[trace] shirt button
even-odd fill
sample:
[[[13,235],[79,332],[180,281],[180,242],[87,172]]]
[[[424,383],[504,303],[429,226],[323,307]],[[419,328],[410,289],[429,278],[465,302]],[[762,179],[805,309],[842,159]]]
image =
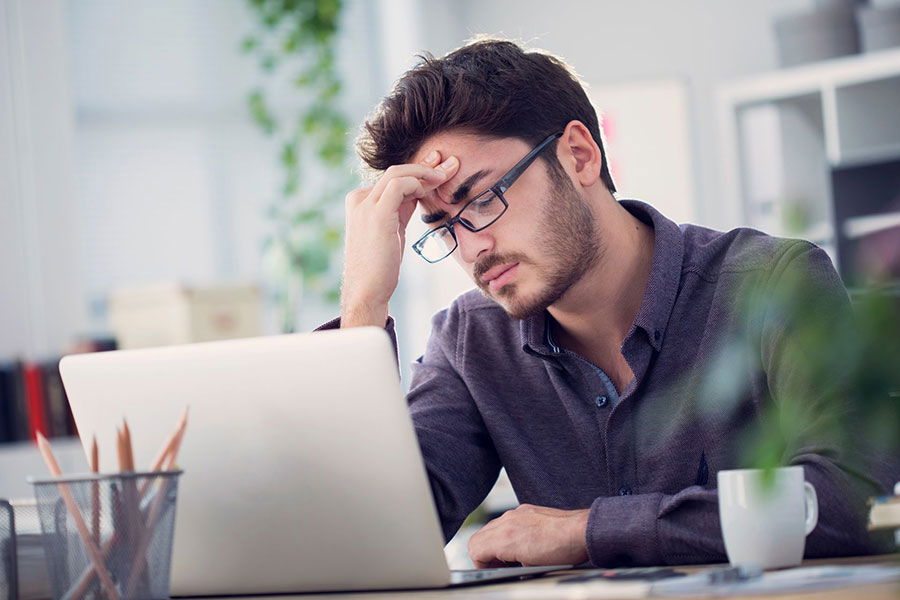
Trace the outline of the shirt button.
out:
[[[654,331],[654,340],[658,342],[661,338],[661,333],[658,329]]]
[[[627,496],[632,494],[632,490],[627,486],[623,486],[618,490],[618,494],[621,496]]]
[[[603,408],[608,404],[608,400],[607,396],[603,395],[598,395],[595,399],[596,406],[599,408]]]

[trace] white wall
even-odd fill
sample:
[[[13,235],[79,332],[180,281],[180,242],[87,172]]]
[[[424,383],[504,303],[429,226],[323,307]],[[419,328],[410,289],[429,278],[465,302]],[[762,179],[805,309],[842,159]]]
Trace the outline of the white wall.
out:
[[[510,0],[448,0],[444,4],[454,6],[459,18],[452,20],[426,20],[427,26],[437,34],[428,38],[442,44],[433,51],[444,52],[459,42],[447,42],[447,28],[460,23],[457,40],[479,33],[500,34],[521,39],[565,58],[587,82],[595,86],[663,79],[685,79],[689,85],[690,124],[697,203],[694,213],[698,222],[717,227],[736,226],[737,213],[732,209],[735,199],[722,198],[716,134],[714,92],[716,85],[724,81],[776,68],[776,50],[771,21],[774,16],[812,6],[812,0],[678,0],[607,0],[554,2]]]
[[[261,245],[271,226],[265,212],[283,183],[277,159],[280,148],[251,122],[245,98],[262,76],[253,59],[238,52],[241,39],[254,30],[254,20],[243,0],[160,0],[124,3],[117,0],[0,0],[0,337],[0,360],[16,356],[38,357],[59,354],[78,336],[106,334],[105,297],[116,286],[167,280],[195,283],[224,280],[261,281]],[[346,85],[343,101],[352,122],[359,122],[380,96],[371,7],[367,1],[346,2],[338,54]],[[284,116],[296,110],[293,95],[277,94],[272,101]],[[322,314],[308,314],[303,326],[312,326]]]
[[[78,258],[73,223],[76,217],[73,189],[73,122],[69,68],[65,46],[65,11],[60,0],[0,0],[0,332],[0,357],[16,354],[32,358],[55,352],[84,328],[85,316],[81,281],[78,276]]]

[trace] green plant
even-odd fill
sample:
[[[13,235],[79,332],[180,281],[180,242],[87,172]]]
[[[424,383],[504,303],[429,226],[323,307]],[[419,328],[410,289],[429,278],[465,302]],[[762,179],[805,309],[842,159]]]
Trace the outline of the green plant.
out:
[[[261,130],[276,141],[283,182],[268,211],[274,228],[264,245],[265,268],[273,279],[275,299],[279,308],[282,331],[296,331],[299,306],[302,299],[314,295],[328,303],[336,304],[339,296],[339,278],[334,259],[342,245],[342,198],[353,184],[348,165],[348,121],[340,107],[342,81],[336,66],[336,41],[342,6],[342,0],[247,0],[247,5],[256,18],[255,31],[242,40],[241,50],[256,60],[266,82],[250,92],[247,100],[251,116]],[[290,94],[281,93],[275,102],[271,99],[274,86],[285,81],[289,83]],[[274,110],[275,104],[287,106],[287,110]]]
[[[746,325],[732,333],[699,381],[698,413],[708,415],[736,410],[747,393],[746,365],[762,369],[761,343],[776,343],[778,348],[776,373],[779,397],[764,408],[758,421],[737,440],[743,467],[763,469],[770,481],[776,467],[785,466],[802,449],[831,455],[853,470],[866,471],[865,462],[875,455],[897,456],[900,437],[900,296],[891,285],[874,286],[853,295],[852,312],[832,290],[822,290],[809,275],[818,269],[800,257],[779,276],[775,286],[766,281],[746,287],[735,301],[735,309]]]

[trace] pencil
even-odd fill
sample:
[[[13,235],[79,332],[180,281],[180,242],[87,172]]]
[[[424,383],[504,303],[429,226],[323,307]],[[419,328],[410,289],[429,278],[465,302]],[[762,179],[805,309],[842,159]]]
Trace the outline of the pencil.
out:
[[[100,540],[100,495],[99,482],[95,480],[92,486],[92,530],[95,541],[99,544]],[[95,474],[99,474],[99,450],[96,435],[94,435],[92,440],[91,453],[91,472]]]
[[[187,422],[186,419],[177,432],[175,437],[172,441],[171,447],[166,461],[163,470],[170,470],[176,466],[177,458],[183,439],[186,428]]]
[[[187,425],[189,408],[185,408],[179,420],[175,430],[165,442],[151,464],[150,471],[157,471],[161,469],[170,453],[178,438],[183,435],[184,430]]]
[[[135,470],[132,439],[130,430],[127,423],[127,420],[123,419],[123,437],[125,449],[125,454],[127,470],[131,471]]]
[[[117,456],[118,465],[120,473],[127,470],[127,466],[125,456],[124,444],[124,440],[122,432],[118,427],[116,430]]]
[[[138,579],[146,570],[147,565],[144,556],[156,525],[162,514],[163,505],[173,481],[170,477],[166,477],[152,501],[148,510],[148,515],[144,530],[140,532],[130,575],[125,590],[129,598],[133,593]],[[172,469],[176,464],[177,458],[187,425],[187,411],[185,411],[176,432],[167,445],[169,450],[160,454],[166,457],[164,471]]]
[[[91,536],[75,501],[66,483],[59,483],[58,487],[64,502],[74,521],[79,534],[83,541],[103,587],[111,600],[119,600],[120,597],[102,559],[99,548]],[[62,477],[62,472],[47,440],[40,432],[36,432],[36,438],[39,450],[52,475],[56,477]]]
[[[173,432],[161,448],[159,453],[154,460],[150,470],[155,471],[160,470],[176,443],[180,446],[180,440],[183,436],[187,425],[188,408],[185,408]],[[96,571],[89,566],[82,573],[66,597],[69,600],[77,600],[83,597],[91,583]],[[119,537],[117,531],[113,530],[110,536],[103,545],[103,557],[107,556]],[[153,480],[149,479],[141,485],[139,493],[142,499]]]

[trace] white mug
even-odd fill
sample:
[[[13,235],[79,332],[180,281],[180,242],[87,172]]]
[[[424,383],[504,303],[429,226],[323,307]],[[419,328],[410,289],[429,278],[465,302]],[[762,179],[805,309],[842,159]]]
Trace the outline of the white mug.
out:
[[[800,465],[775,469],[773,480],[767,483],[763,481],[763,471],[758,469],[719,470],[717,477],[720,522],[727,554],[732,566],[758,567],[764,569],[796,566],[802,562],[806,537],[816,526],[818,519],[818,502],[814,487],[804,480],[804,471]]]

